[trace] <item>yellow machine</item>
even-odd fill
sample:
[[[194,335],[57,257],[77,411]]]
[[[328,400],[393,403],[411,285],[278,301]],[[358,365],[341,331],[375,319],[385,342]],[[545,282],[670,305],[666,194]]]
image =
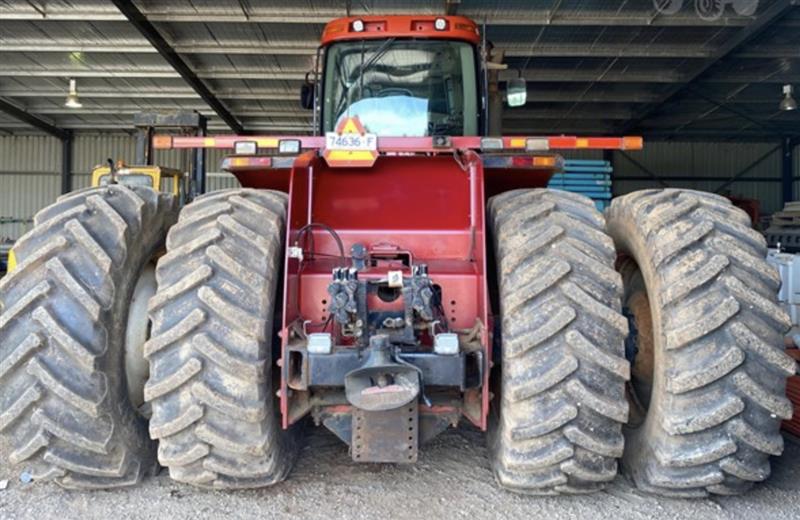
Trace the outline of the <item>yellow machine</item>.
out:
[[[128,166],[121,164],[115,168],[113,176],[116,177],[116,182],[127,186],[146,186],[164,192],[171,193],[182,203],[185,199],[185,185],[183,172],[175,169],[156,166]],[[112,174],[110,166],[98,166],[93,170],[91,184],[94,187],[111,184]]]

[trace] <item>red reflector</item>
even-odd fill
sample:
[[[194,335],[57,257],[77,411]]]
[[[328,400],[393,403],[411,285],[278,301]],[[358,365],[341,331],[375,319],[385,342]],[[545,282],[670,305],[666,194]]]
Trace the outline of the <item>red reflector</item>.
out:
[[[550,168],[556,165],[556,156],[534,156],[520,155],[511,157],[510,162],[510,167],[521,168]]]
[[[513,156],[511,160],[512,166],[522,168],[529,167],[532,165],[531,156]]]

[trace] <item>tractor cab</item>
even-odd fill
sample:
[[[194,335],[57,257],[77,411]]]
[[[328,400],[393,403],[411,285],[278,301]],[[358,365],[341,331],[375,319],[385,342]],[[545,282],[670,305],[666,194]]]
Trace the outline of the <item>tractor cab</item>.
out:
[[[358,117],[366,132],[379,136],[405,137],[486,135],[487,115],[486,82],[482,76],[488,70],[480,46],[479,32],[475,23],[465,17],[397,16],[373,16],[361,18],[343,18],[330,22],[324,30],[318,62],[322,62],[322,79],[304,87],[302,98],[305,106],[319,111],[317,132],[324,134],[335,131],[347,118]],[[517,104],[524,104],[525,98],[517,95],[510,98]]]
[[[475,47],[465,41],[404,39],[391,37],[383,40],[344,41],[333,43],[328,47],[325,58],[325,69],[322,91],[322,132],[334,131],[346,118],[357,116],[368,132],[381,136],[418,137],[436,135],[479,135],[479,105]]]

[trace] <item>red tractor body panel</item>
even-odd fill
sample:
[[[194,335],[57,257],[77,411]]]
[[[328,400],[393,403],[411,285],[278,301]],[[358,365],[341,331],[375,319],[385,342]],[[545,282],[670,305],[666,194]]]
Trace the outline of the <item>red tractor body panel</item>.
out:
[[[468,18],[460,16],[408,15],[391,15],[387,16],[346,17],[333,20],[326,25],[323,31],[321,42],[323,46],[339,41],[370,39],[403,38],[441,39],[466,41],[475,45],[479,44],[480,37],[477,25]],[[360,23],[360,31],[354,26],[354,22]],[[436,26],[437,19],[441,25],[439,30]]]
[[[363,273],[362,279],[381,279],[392,268],[409,272],[412,264],[427,263],[430,277],[440,285],[446,298],[444,305],[452,329],[472,329],[479,322],[485,325],[478,329],[484,360],[490,360],[489,315],[486,280],[483,173],[480,157],[475,152],[466,152],[460,165],[452,156],[380,157],[372,168],[332,168],[311,151],[297,159],[290,173],[287,245],[298,243],[298,231],[307,224],[321,221],[335,230],[347,252],[356,243],[363,244],[378,263]],[[311,230],[314,246],[314,257],[300,261],[287,255],[284,282],[284,326],[282,360],[290,359],[287,333],[297,319],[311,320],[307,332],[322,332],[327,320],[328,287],[332,269],[338,265],[338,247],[328,232]],[[306,405],[302,394],[289,388],[291,366],[285,363],[281,391],[281,407],[285,428],[302,416]],[[477,427],[485,428],[488,408],[488,384],[483,384],[480,389],[464,393],[473,405],[458,407]],[[402,310],[401,301],[385,303],[374,297],[368,302],[371,309]],[[453,407],[421,407],[420,413],[453,413]],[[333,405],[328,413],[347,413],[343,405]],[[484,370],[486,382],[490,371]]]

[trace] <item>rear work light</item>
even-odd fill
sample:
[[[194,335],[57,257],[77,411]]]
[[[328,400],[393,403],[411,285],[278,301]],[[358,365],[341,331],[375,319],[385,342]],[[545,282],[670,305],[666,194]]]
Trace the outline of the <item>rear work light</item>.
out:
[[[438,31],[442,31],[446,30],[447,26],[447,20],[443,18],[436,18],[434,24],[434,28]]]
[[[356,20],[352,22],[352,30],[355,32],[360,32],[364,31],[365,25],[364,27],[364,22],[361,20]]]
[[[432,136],[432,146],[435,148],[449,148],[453,145],[450,136],[438,135]]]
[[[549,142],[548,138],[531,138],[526,140],[525,147],[527,151],[546,151],[550,149]]]
[[[502,150],[504,146],[502,138],[491,138],[485,137],[481,139],[480,144],[482,150]]]
[[[290,140],[280,140],[278,144],[278,150],[280,154],[297,154],[300,152],[301,144],[300,140],[292,139]]]
[[[234,153],[237,155],[256,155],[258,147],[256,141],[238,141],[234,143]]]

